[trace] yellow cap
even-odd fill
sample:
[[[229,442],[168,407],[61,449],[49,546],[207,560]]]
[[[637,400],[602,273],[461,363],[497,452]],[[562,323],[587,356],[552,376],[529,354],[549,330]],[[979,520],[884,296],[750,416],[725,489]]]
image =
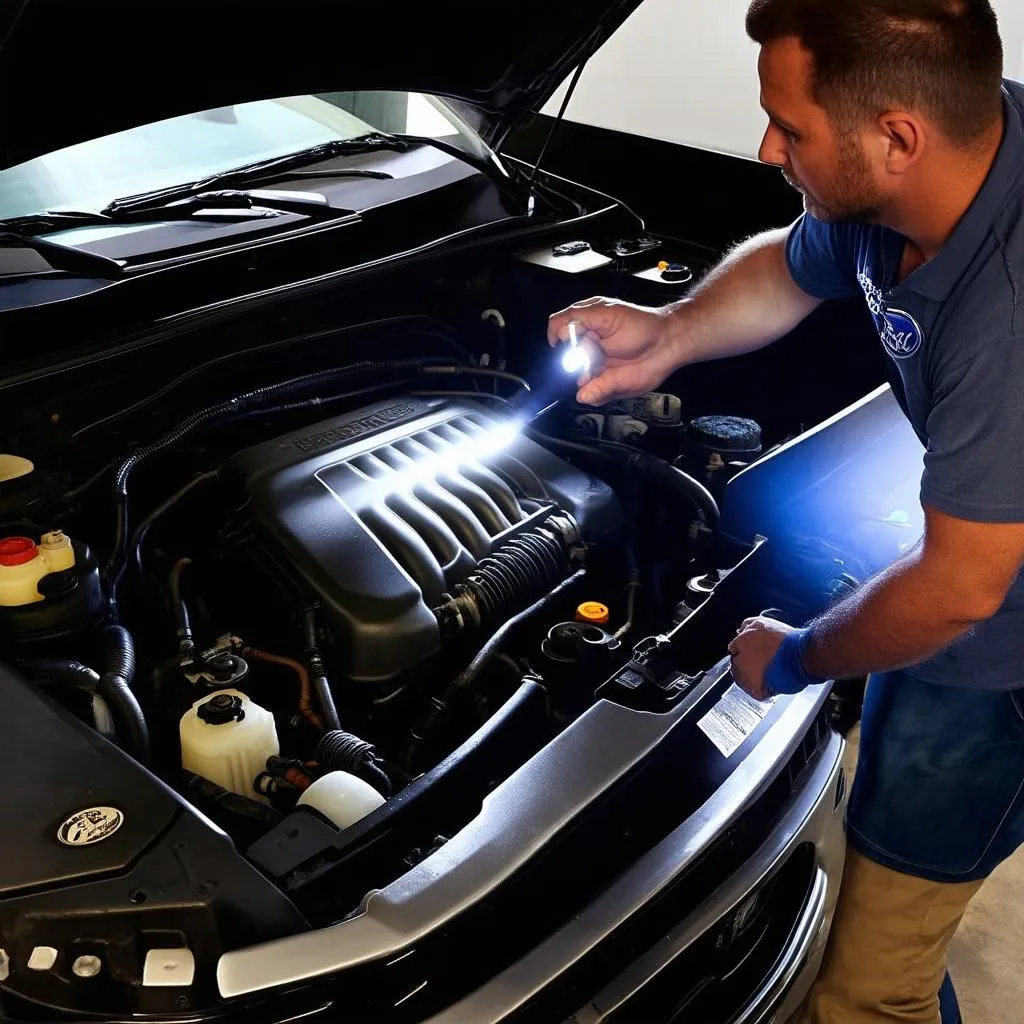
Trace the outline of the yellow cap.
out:
[[[660,260],[657,266],[657,269],[662,272],[668,269],[669,265],[669,262],[665,260]]]
[[[605,605],[596,601],[587,601],[580,604],[576,611],[576,620],[599,625],[603,625],[608,622],[610,615],[609,608]]]

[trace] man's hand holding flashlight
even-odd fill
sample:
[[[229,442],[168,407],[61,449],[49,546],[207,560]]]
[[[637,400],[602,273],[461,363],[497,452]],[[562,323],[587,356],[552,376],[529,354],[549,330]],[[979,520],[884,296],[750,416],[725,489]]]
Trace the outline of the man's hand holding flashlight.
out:
[[[562,366],[570,373],[579,373],[579,390],[576,398],[580,403],[598,406],[616,399],[640,396],[655,389],[684,362],[670,333],[668,310],[644,307],[613,299],[594,298],[574,305],[549,317],[548,335],[549,345],[567,344]]]

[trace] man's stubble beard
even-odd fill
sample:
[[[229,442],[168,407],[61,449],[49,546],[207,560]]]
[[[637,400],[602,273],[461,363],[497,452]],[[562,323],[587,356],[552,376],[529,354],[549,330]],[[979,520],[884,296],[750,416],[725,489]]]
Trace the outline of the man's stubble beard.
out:
[[[817,219],[826,223],[845,222],[878,223],[883,204],[883,197],[873,182],[867,161],[855,137],[845,133],[838,138],[838,174],[827,203],[820,202],[815,198],[783,169],[783,175],[788,184],[803,195],[804,209]]]

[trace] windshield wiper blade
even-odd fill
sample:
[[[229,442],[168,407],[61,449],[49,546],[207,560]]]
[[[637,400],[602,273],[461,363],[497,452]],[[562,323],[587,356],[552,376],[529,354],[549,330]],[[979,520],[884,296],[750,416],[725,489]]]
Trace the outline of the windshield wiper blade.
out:
[[[259,180],[264,177],[341,156],[354,155],[384,149],[405,152],[413,144],[401,138],[383,133],[374,133],[350,139],[334,140],[286,155],[247,165],[191,182],[114,200],[103,208],[103,213],[113,214],[139,206],[145,207],[162,202],[166,203],[200,193]],[[367,169],[346,169],[331,173],[341,177],[351,177],[389,179],[393,176],[385,172]]]
[[[44,234],[61,231],[83,226],[93,226],[112,223],[111,219],[98,211],[72,210],[46,211],[9,218],[0,222],[0,230],[26,235]]]
[[[114,279],[121,278],[126,261],[117,260],[110,257],[9,230],[0,230],[0,248],[22,248],[32,250],[42,257],[53,269],[88,277]]]
[[[224,189],[190,194],[175,200],[154,200],[144,203],[140,200],[129,205],[97,211],[65,210],[47,211],[0,221],[0,230],[8,230],[23,236],[35,236],[82,227],[107,226],[180,219],[210,220],[267,218],[283,213],[297,213],[315,217],[344,219],[357,216],[352,210],[331,206],[325,196],[316,192],[276,190],[228,190]]]
[[[136,198],[128,202],[117,201],[104,208],[99,214],[112,223],[131,223],[148,219],[220,219],[224,217],[266,217],[281,213],[296,213],[312,216],[346,217],[354,215],[353,211],[332,206],[324,195],[316,192],[249,189],[216,189],[188,193],[178,198],[168,199],[164,197]]]

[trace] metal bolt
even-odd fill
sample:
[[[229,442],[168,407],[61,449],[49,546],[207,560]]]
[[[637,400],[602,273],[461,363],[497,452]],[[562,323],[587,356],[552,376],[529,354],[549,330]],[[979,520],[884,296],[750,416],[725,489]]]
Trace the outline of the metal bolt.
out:
[[[102,968],[102,963],[99,957],[92,955],[81,955],[74,960],[72,967],[72,971],[75,976],[82,978],[90,978],[99,974]]]

